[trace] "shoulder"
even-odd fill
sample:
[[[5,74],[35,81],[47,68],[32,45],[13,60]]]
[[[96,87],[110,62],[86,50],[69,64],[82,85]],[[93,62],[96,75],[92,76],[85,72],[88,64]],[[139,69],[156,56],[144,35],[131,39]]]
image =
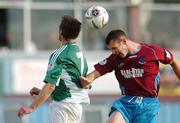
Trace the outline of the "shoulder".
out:
[[[67,45],[63,46],[56,50],[53,55],[55,55],[59,56],[67,52],[68,47],[66,46]]]
[[[143,46],[148,49],[153,50],[155,50],[160,47],[160,46],[149,43],[142,43],[142,47]]]
[[[158,45],[153,44],[149,43],[142,43],[142,47],[143,46],[147,49],[154,51],[158,51],[164,49],[164,48]]]
[[[82,52],[81,51],[78,45],[76,44],[70,44],[72,45],[68,45],[67,50],[67,55],[68,57],[72,57],[75,56],[78,52]]]
[[[122,60],[121,59],[118,55],[114,54],[109,54],[111,55],[104,60],[107,60],[109,62],[115,62],[118,58],[118,60]]]
[[[148,54],[148,56],[153,56],[157,59],[158,59],[160,55],[164,54],[164,48],[160,47],[162,46],[152,44],[150,43],[142,43],[142,45],[144,48],[144,53]]]
[[[75,43],[73,44],[68,45],[68,48],[67,48],[69,52],[79,52],[80,50],[79,46]]]
[[[50,58],[52,63],[53,62],[54,62],[61,57],[64,57],[65,55],[65,51],[66,53],[67,46],[63,46],[57,49],[52,52]]]

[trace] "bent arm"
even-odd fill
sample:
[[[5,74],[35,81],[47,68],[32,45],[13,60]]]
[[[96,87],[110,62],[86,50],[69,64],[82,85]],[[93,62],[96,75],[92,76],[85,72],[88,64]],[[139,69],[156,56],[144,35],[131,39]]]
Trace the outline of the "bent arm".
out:
[[[35,109],[41,105],[42,103],[46,101],[54,90],[55,89],[55,85],[48,83],[44,85],[44,86],[37,97],[33,102],[30,107],[34,109]]]
[[[86,78],[92,83],[93,81],[101,76],[99,72],[96,70],[92,71],[92,72],[88,74]]]
[[[171,66],[179,80],[180,80],[180,61],[175,58],[174,57],[173,63],[172,61]]]
[[[92,82],[96,79],[100,77],[102,75],[96,70],[95,70],[90,73],[85,77],[81,77],[81,85],[82,83],[83,88],[88,89]]]

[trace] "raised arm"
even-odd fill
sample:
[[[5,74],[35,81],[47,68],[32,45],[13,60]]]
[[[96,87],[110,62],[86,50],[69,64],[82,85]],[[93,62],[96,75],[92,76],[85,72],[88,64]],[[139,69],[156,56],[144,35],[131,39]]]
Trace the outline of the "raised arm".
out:
[[[100,77],[102,75],[96,70],[93,71],[86,76],[88,77],[81,77],[81,83],[84,89],[88,89],[92,82],[96,79]]]
[[[175,58],[174,57],[173,63],[172,61],[171,66],[179,80],[180,80],[180,61]]]

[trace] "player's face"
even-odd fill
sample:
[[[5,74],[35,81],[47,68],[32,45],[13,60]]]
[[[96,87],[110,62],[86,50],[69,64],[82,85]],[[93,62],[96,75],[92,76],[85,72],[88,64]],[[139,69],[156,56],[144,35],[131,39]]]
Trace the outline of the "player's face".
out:
[[[110,41],[110,43],[107,47],[112,50],[112,53],[118,55],[123,58],[126,57],[127,53],[128,55],[128,49],[126,44],[126,40],[117,39],[115,40]]]

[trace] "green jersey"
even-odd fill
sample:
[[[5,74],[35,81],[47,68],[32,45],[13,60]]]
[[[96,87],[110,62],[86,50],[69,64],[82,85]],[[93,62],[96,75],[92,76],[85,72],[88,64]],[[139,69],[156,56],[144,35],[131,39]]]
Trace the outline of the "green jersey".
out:
[[[75,103],[85,103],[85,104],[89,103],[89,97],[87,91],[88,90],[83,89],[80,82],[80,77],[82,76],[86,76],[87,74],[88,68],[86,60],[83,55],[80,49],[76,44],[77,43],[69,43],[56,50],[51,54],[49,61],[48,68],[44,82],[47,83],[55,84],[57,86],[51,95],[52,99],[56,101],[70,102]]]

